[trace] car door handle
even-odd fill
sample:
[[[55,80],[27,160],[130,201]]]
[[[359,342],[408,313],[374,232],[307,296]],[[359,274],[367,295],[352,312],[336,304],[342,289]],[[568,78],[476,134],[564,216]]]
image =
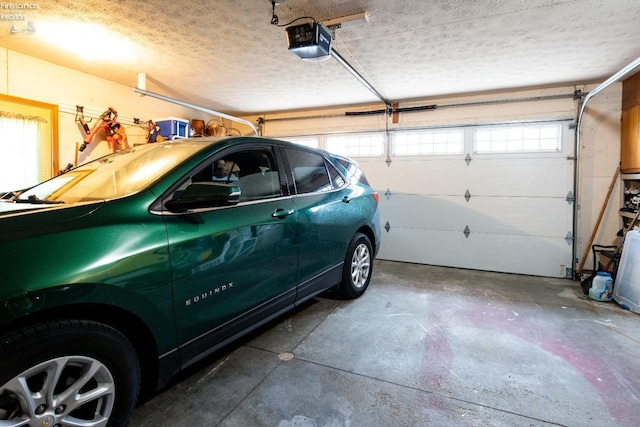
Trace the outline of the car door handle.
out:
[[[344,196],[342,200],[342,202],[347,203],[347,204],[351,201],[351,197],[347,196]]]
[[[274,211],[271,216],[274,218],[284,218],[294,213],[294,209],[283,209],[279,208]]]

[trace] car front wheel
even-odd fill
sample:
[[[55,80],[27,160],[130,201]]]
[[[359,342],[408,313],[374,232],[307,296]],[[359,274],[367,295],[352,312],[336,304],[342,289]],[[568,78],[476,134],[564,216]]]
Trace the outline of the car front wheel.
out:
[[[364,234],[360,233],[356,233],[349,245],[345,259],[342,281],[338,287],[338,290],[341,297],[347,299],[353,299],[362,295],[368,286],[371,279],[373,257],[372,246],[368,237]]]
[[[27,327],[0,337],[0,352],[2,363],[0,370],[0,420],[10,420],[14,423],[7,425],[54,426],[74,425],[79,426],[122,426],[126,425],[135,406],[140,386],[140,368],[135,351],[127,339],[116,330],[106,325],[90,321],[71,320],[67,321],[54,321]]]

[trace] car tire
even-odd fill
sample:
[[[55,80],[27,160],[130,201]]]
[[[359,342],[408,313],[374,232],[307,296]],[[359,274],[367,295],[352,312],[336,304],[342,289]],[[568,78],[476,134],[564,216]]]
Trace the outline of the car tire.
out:
[[[372,245],[368,237],[364,234],[357,232],[349,244],[345,259],[342,276],[342,280],[338,287],[338,293],[341,298],[346,299],[354,299],[360,297],[366,290],[371,279],[373,264],[373,256]]]
[[[20,425],[86,425],[126,426],[136,404],[140,388],[140,367],[136,353],[130,342],[118,331],[106,325],[92,321],[74,320],[48,322],[27,327],[0,337],[0,416],[0,420],[22,420]]]

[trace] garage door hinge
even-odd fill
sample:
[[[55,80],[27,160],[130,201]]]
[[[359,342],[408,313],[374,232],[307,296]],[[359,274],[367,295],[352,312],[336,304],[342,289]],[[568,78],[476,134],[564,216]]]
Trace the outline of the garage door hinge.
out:
[[[390,189],[388,188],[385,193],[385,197],[387,198],[388,201],[390,199],[391,195]]]
[[[575,198],[572,192],[573,191],[569,191],[569,192],[566,197],[566,200],[569,205],[571,205],[575,200]]]
[[[465,238],[468,238],[470,234],[470,230],[468,226],[469,225],[467,225],[464,230],[463,234],[465,235]]]
[[[571,246],[573,241],[573,236],[571,231],[569,231],[566,236],[565,239],[566,240],[568,245]]]
[[[466,163],[468,167],[472,159],[469,153],[468,152],[465,158],[465,161]]]
[[[468,189],[467,189],[465,194],[464,196],[467,202],[469,202],[469,200],[471,197],[471,195]]]
[[[384,227],[387,233],[388,231],[389,233],[390,227],[390,223],[387,221]]]
[[[571,161],[575,161],[576,159],[576,157],[574,156],[567,156],[567,160]]]

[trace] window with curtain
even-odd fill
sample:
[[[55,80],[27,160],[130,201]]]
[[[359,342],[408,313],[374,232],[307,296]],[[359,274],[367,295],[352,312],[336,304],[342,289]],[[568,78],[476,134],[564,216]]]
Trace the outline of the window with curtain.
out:
[[[45,130],[48,120],[37,116],[30,116],[8,112],[0,111],[0,192],[16,190],[31,186],[51,177],[51,151],[48,144],[44,140],[47,136]],[[47,146],[48,150],[43,150],[42,146]]]

